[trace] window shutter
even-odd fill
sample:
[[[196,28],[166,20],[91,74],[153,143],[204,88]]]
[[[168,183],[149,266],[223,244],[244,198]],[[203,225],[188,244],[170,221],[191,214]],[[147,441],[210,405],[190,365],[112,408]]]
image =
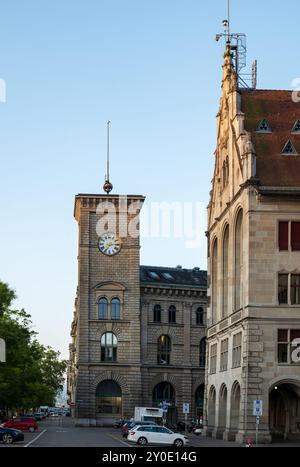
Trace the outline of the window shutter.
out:
[[[292,251],[300,251],[300,222],[292,222],[291,225],[291,243]]]
[[[279,250],[284,251],[288,250],[288,222],[279,222]]]

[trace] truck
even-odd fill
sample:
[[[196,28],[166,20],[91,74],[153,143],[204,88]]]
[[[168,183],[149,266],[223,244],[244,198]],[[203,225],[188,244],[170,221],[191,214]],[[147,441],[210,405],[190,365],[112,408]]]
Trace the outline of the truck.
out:
[[[143,422],[144,421],[151,421],[159,423],[162,423],[164,414],[163,409],[159,408],[147,407],[135,407],[135,409],[134,420]]]

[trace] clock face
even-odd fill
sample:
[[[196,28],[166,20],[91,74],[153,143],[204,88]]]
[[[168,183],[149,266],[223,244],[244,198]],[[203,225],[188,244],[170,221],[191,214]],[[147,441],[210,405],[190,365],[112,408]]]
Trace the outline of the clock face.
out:
[[[112,233],[104,233],[99,239],[99,244],[98,242],[99,250],[104,254],[110,256],[112,256],[116,254],[120,251],[121,247],[121,241],[117,236]]]

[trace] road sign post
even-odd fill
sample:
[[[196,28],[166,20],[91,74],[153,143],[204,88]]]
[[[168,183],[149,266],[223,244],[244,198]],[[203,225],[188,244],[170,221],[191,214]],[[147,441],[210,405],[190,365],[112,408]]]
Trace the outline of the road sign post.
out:
[[[190,407],[189,409],[190,404],[188,403],[183,403],[183,412],[185,416],[185,434],[187,434],[187,417],[190,411]]]
[[[257,417],[256,418],[256,446],[258,443],[258,432],[260,420],[261,415],[262,417],[263,411],[263,401],[258,399],[253,401],[253,416]]]
[[[167,424],[166,423],[166,419],[169,406],[169,403],[168,403],[164,401],[164,402],[160,404],[163,411],[163,425]]]

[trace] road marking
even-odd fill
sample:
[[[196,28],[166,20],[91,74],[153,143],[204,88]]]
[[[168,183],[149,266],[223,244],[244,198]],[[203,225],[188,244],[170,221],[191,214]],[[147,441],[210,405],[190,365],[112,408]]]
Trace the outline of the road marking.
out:
[[[125,442],[126,441],[121,440],[118,438],[114,436],[109,434],[110,437],[116,440],[129,447],[134,447],[130,444]]]
[[[39,438],[47,431],[46,429],[44,430],[36,437],[27,444],[23,447],[28,447]]]

